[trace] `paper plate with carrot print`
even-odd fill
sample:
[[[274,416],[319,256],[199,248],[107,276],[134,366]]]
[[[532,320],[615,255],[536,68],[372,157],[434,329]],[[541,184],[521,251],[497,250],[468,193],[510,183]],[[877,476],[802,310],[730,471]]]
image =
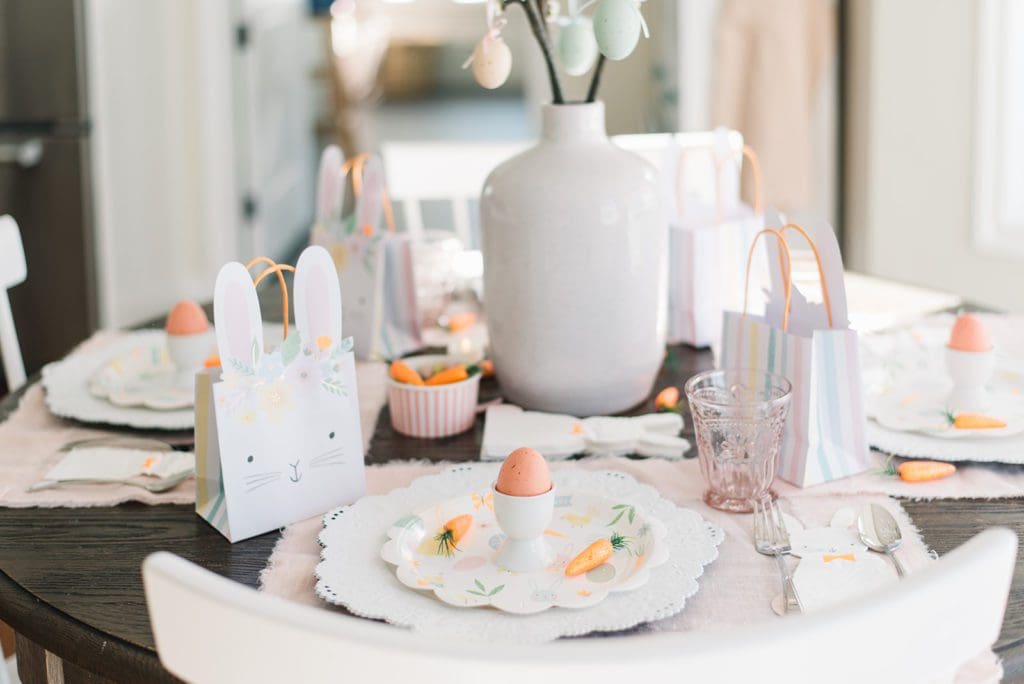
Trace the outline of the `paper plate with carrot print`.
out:
[[[505,537],[496,521],[490,492],[485,488],[401,516],[388,530],[388,539],[381,551],[382,558],[395,566],[398,579],[413,590],[431,591],[445,603],[461,607],[491,606],[510,613],[531,614],[554,607],[585,608],[597,604],[612,592],[636,589],[647,582],[653,569],[669,560],[665,524],[645,513],[634,501],[611,498],[582,490],[557,490],[554,514],[544,537],[551,558],[548,566],[535,572],[512,572],[499,566],[496,559]],[[590,545],[606,539],[610,554],[574,576],[567,576],[566,567]]]

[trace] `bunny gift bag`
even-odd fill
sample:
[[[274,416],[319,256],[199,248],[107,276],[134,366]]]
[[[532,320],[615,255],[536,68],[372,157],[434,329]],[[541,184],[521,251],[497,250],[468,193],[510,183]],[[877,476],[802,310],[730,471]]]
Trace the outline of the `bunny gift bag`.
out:
[[[362,154],[343,162],[338,147],[329,146],[322,154],[318,185],[317,221],[312,230],[311,243],[326,248],[335,262],[344,294],[344,327],[354,338],[356,352],[360,358],[394,358],[423,347],[416,295],[412,245],[409,235],[396,235],[392,208],[386,192],[383,164],[378,156]],[[355,210],[343,219],[346,181],[351,173]]]
[[[313,246],[303,251],[295,268],[272,264],[254,282],[246,266],[235,262],[224,265],[217,277],[214,296],[216,332],[222,367],[198,374],[196,384],[196,420],[197,512],[233,543],[356,501],[366,490],[352,338],[342,338],[341,294],[334,263],[324,248]],[[282,287],[286,322],[288,302],[282,270],[294,270],[295,325],[277,350],[264,349],[261,314],[255,286],[264,276],[276,272]]]
[[[760,369],[786,377],[792,384],[791,410],[785,428],[777,475],[801,488],[860,473],[870,468],[857,333],[849,328],[841,254],[833,231],[824,221],[807,230],[794,224],[760,231],[751,246],[748,263],[754,259],[759,237],[773,237],[779,242],[765,241],[770,288],[764,317],[746,313],[746,304],[741,311],[725,313],[718,367],[732,369]],[[809,301],[792,283],[789,236],[795,233],[804,236],[815,258],[821,291],[820,302]]]
[[[709,134],[710,142],[680,145],[675,165],[675,182],[667,206],[675,205],[675,213],[669,229],[669,256],[668,341],[701,347],[716,346],[722,329],[723,311],[737,309],[742,302],[741,287],[748,245],[764,224],[760,165],[752,148],[744,144],[739,133],[720,128]],[[739,191],[741,165],[744,159],[748,160],[753,173],[755,197],[753,208],[741,201]],[[754,268],[755,279],[763,280],[763,262],[758,258]],[[707,182],[710,177],[712,196],[708,196]]]

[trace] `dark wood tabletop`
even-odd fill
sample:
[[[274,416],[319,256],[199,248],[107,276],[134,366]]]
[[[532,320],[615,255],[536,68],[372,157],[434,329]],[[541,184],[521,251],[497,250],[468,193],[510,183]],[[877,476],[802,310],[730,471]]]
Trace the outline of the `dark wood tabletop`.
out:
[[[142,560],[153,551],[168,550],[238,582],[254,587],[279,535],[272,533],[231,545],[188,506],[127,504],[109,508],[45,509],[0,509],[0,617],[18,632],[18,655],[25,684],[46,680],[38,673],[62,667],[63,682],[153,682],[173,680],[157,660],[145,605],[140,570]],[[939,500],[902,502],[929,546],[942,555],[989,526],[1004,525],[1019,534],[1024,530],[1024,500]],[[381,414],[366,459],[369,465],[399,460],[466,461],[478,458],[483,425],[480,419],[472,432],[440,440],[414,440],[394,433],[386,407]],[[1024,567],[1019,558],[1006,616],[996,650],[1004,658],[1008,681],[1024,680]],[[680,386],[691,375],[712,365],[710,352],[672,346],[655,387]],[[0,421],[17,406],[18,394],[0,401]],[[482,400],[498,395],[498,384],[488,379],[482,387]],[[651,399],[629,413],[653,411]],[[1007,467],[967,463],[964,468]]]

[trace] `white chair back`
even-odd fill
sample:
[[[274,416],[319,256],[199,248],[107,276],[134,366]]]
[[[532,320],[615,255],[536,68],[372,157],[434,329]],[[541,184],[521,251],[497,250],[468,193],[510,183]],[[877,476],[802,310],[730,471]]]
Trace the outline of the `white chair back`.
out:
[[[479,241],[472,236],[471,203],[478,199],[488,174],[499,164],[529,147],[529,142],[395,142],[383,144],[381,150],[387,181],[387,187],[391,200],[402,202],[402,213],[407,231],[416,239],[423,238],[424,226],[421,201],[443,201],[451,203],[454,231],[466,249],[479,249]]]
[[[575,639],[534,646],[448,641],[379,623],[290,602],[243,587],[165,552],[153,554],[143,563],[143,575],[152,626],[161,662],[174,674],[190,682],[324,682],[328,681],[425,682],[516,684],[547,681],[600,683],[692,681],[709,682],[763,681],[775,675],[790,682],[949,681],[963,664],[990,648],[999,634],[1016,556],[1017,538],[1009,529],[987,530],[929,567],[875,595],[819,613],[779,619],[746,628],[683,634],[664,632],[628,636]]]
[[[27,274],[26,261],[22,242],[17,222],[9,215],[2,215],[0,219],[0,357],[2,357],[4,373],[9,391],[14,391],[26,382],[26,374],[7,290],[25,281]]]

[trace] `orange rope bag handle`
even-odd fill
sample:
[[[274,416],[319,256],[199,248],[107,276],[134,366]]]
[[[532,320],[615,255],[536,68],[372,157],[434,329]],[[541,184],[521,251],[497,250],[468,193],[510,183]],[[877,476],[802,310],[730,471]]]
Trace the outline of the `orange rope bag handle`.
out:
[[[763,211],[763,177],[759,157],[750,145],[744,144],[742,148],[742,158],[747,160],[750,166],[754,181],[754,201],[753,210],[755,215],[761,215]],[[723,216],[721,189],[719,180],[722,164],[714,153],[714,147],[710,145],[698,149],[705,150],[713,155],[715,178],[715,224],[721,223]],[[677,212],[681,216],[683,212],[684,201],[683,182],[683,158],[689,150],[685,148],[680,153],[677,168],[675,189],[676,187]]]
[[[758,240],[764,235],[774,235],[778,242],[778,256],[785,289],[785,303],[782,326],[783,332],[788,331],[788,327],[792,297],[792,253],[784,234],[787,230],[794,230],[800,233],[807,241],[811,248],[816,260],[829,327],[833,327],[833,320],[830,300],[822,263],[817,247],[803,227],[790,223],[778,229],[766,228],[761,230],[756,234],[749,250],[745,276],[743,314],[744,318],[747,312],[749,296],[750,273]]]
[[[253,282],[254,289],[267,276],[272,273],[276,272],[282,295],[283,321],[283,335],[286,340],[288,335],[289,301],[288,292],[283,272],[286,271],[295,272],[295,267],[285,264],[278,264],[267,256],[259,256],[249,261],[246,265],[246,269],[250,269],[254,265],[258,263],[266,263],[270,266],[254,277]]]
[[[366,153],[361,153],[345,161],[341,168],[341,181],[345,179],[351,170],[353,193],[356,198],[361,196],[363,189],[363,170],[370,155]],[[386,188],[382,188],[382,206],[388,231],[394,233],[396,229],[393,208]]]

